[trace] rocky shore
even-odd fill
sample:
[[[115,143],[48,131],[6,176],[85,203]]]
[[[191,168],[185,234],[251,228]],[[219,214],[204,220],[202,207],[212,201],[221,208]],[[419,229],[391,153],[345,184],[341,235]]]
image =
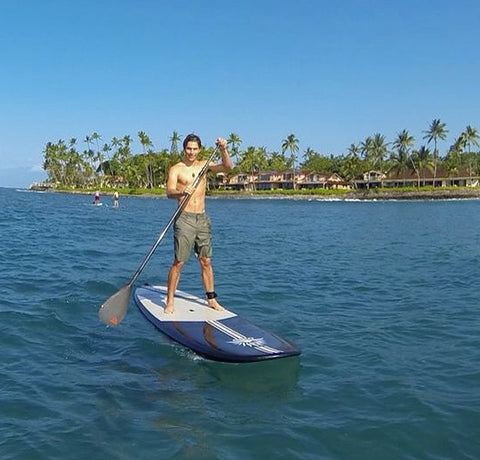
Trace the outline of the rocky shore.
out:
[[[213,193],[211,196],[219,198],[231,198],[236,199],[255,198],[259,199],[263,198],[303,200],[347,201],[354,200],[364,201],[371,200],[429,200],[462,199],[480,199],[480,188],[439,189],[432,190],[403,190],[399,189],[385,190],[386,189],[379,190],[375,189],[367,190],[354,190],[343,193],[319,194],[305,194],[283,193],[279,194],[273,193],[230,192]]]
[[[458,190],[452,189],[444,189],[440,188],[433,190],[403,191],[399,189],[388,191],[383,190],[379,191],[375,190],[368,190],[347,192],[342,198],[347,199],[372,200],[378,199],[383,200],[393,199],[396,200],[423,200],[446,199],[476,199],[480,198],[480,188],[459,188]]]

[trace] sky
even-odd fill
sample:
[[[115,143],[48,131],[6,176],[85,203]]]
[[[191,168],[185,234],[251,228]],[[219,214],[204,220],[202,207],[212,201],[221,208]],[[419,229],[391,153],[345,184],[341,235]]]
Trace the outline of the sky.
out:
[[[418,146],[425,144],[424,133],[435,118],[445,123],[449,133],[440,150],[448,148],[468,124],[480,130],[480,58],[479,47],[480,3],[476,0],[405,0],[401,2],[369,0],[0,0],[0,187],[27,187],[34,181],[47,178],[41,167],[46,143],[76,138],[78,151],[86,150],[85,137],[97,132],[106,144],[114,137],[132,136],[134,154],[142,151],[137,133],[144,130],[158,150],[169,147],[173,130],[183,135],[196,132],[207,146],[214,144],[216,138],[237,134],[243,140],[241,147],[265,147],[269,152],[280,151],[282,142],[290,133],[298,139],[299,158],[308,147],[323,155],[343,155],[350,145],[380,132],[391,143],[400,131],[407,128]]]

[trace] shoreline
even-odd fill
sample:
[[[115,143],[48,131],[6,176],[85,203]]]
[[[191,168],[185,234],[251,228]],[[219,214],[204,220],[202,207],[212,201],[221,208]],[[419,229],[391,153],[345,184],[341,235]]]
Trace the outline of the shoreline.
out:
[[[385,190],[372,189],[368,190],[352,190],[341,193],[325,193],[319,194],[260,192],[211,192],[207,194],[207,198],[248,199],[280,199],[303,200],[338,201],[364,201],[387,200],[439,200],[480,199],[480,188],[439,189],[431,190],[403,190],[399,189]],[[28,190],[37,191],[59,193],[93,195],[93,192],[88,190],[61,190],[40,188],[33,185]],[[141,192],[137,191],[130,193],[123,193],[119,191],[120,195],[125,197],[130,196],[157,198],[166,198],[165,194],[157,193]],[[113,191],[102,191],[102,195],[107,196],[113,196]]]
[[[454,190],[446,189],[419,191],[404,191],[398,189],[389,191],[383,190],[374,190],[350,191],[343,193],[319,194],[255,193],[235,192],[231,193],[225,192],[208,195],[209,198],[253,199],[280,199],[303,200],[330,201],[365,201],[388,200],[401,200],[405,201],[422,200],[448,200],[471,199],[480,199],[480,187],[473,189],[464,189]]]

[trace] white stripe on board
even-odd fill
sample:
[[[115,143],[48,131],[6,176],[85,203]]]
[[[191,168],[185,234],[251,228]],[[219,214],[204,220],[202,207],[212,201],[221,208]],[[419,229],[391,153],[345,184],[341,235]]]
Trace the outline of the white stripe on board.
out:
[[[224,324],[218,321],[214,320],[207,320],[206,322],[222,332],[233,339],[230,343],[241,346],[246,346],[254,348],[259,351],[266,353],[278,353],[282,351],[269,346],[264,343],[264,338],[262,337],[260,338],[248,337],[230,328]]]

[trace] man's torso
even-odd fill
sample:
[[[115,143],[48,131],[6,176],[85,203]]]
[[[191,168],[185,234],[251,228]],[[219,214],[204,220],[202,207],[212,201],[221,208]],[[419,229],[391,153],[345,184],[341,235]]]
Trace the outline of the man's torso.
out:
[[[188,166],[183,163],[178,164],[177,179],[177,189],[182,190],[189,185],[191,185],[200,172],[206,161],[198,161],[193,166]],[[184,209],[185,211],[193,213],[203,213],[205,210],[205,197],[206,179],[204,175],[195,191],[191,196]]]

